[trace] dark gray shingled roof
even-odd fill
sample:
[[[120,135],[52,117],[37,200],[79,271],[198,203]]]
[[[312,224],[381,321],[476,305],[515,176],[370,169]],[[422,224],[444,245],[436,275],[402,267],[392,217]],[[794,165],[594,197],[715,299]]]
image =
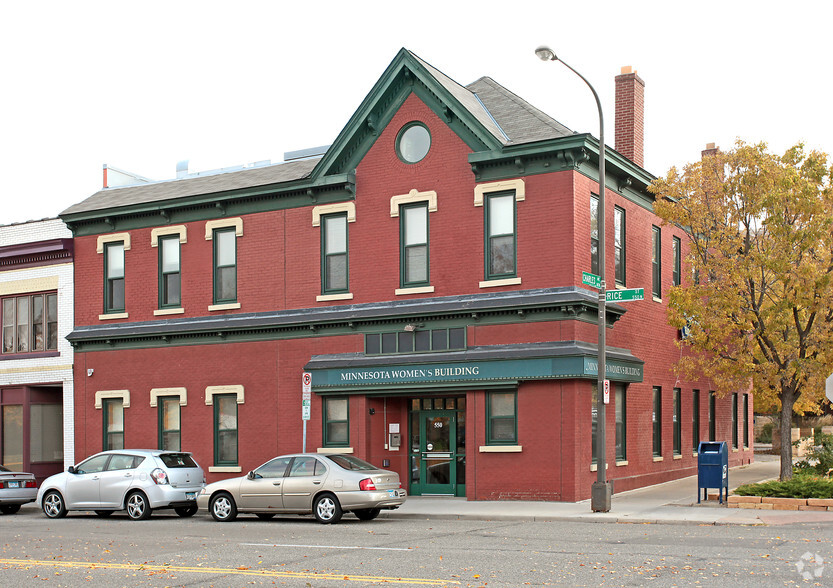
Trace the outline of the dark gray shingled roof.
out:
[[[465,87],[480,99],[508,137],[511,144],[519,144],[574,135],[573,131],[533,106],[518,96],[488,77],[483,77]]]
[[[109,188],[99,191],[83,201],[70,207],[60,214],[64,215],[153,202],[229,191],[297,180],[307,178],[320,158],[316,158],[210,175],[163,181],[124,187]]]
[[[162,181],[123,187],[106,188],[63,211],[61,216],[173,200],[184,197],[205,195],[306,179],[321,158],[308,159],[210,175]],[[572,131],[488,77],[483,77],[465,87],[456,82],[414,54],[409,52],[477,121],[503,145],[513,145],[573,135]]]

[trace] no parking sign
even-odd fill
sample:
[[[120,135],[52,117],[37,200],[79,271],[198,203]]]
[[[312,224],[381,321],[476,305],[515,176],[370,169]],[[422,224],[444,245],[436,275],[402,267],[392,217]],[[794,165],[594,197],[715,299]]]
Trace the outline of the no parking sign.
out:
[[[302,418],[305,422],[310,419],[311,403],[311,373],[307,372],[303,372],[302,377]]]

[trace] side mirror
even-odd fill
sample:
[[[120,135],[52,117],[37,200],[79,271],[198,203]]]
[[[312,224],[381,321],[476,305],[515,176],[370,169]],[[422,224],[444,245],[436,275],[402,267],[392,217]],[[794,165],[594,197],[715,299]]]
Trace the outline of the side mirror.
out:
[[[247,479],[251,480],[255,479],[256,475],[255,475],[254,471],[249,471],[246,477],[247,477]]]
[[[76,472],[76,470],[74,466],[70,466],[67,468],[67,472],[71,474],[75,474]]]

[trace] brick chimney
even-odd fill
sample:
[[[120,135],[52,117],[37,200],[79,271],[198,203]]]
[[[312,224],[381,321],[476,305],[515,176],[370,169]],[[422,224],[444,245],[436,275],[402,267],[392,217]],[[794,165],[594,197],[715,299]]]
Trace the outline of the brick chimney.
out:
[[[644,82],[630,66],[621,67],[621,74],[615,77],[615,148],[619,153],[628,158],[640,167],[644,167]]]
[[[706,157],[716,155],[720,149],[715,146],[715,143],[707,143],[706,148],[701,151],[701,159],[705,159]]]

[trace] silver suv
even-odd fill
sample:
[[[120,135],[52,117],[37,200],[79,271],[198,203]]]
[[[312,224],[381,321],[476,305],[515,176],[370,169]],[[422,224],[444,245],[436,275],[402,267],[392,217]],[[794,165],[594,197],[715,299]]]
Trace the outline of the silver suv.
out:
[[[196,498],[205,484],[204,472],[189,453],[158,450],[110,450],[99,453],[60,473],[47,478],[40,486],[37,496],[37,504],[48,518],[60,518],[65,516],[69,510],[92,511],[103,518],[119,510],[126,510],[128,516],[135,521],[148,518],[153,510],[173,508],[180,517],[190,517],[198,511]]]

